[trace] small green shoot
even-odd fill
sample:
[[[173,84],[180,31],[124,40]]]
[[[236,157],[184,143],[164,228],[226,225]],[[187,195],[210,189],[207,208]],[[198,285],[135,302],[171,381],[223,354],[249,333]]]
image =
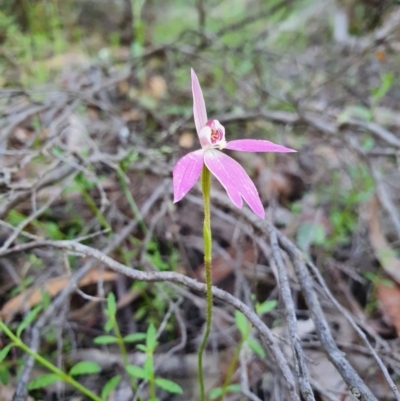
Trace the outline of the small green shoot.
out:
[[[110,394],[117,386],[121,380],[123,378],[119,375],[116,375],[107,381],[102,390],[101,395],[102,400],[107,400]]]
[[[375,107],[379,102],[389,91],[392,87],[394,83],[395,79],[395,76],[393,72],[386,72],[381,75],[381,84],[379,87],[371,89],[372,101],[372,106]]]
[[[156,387],[157,387],[172,394],[182,394],[183,392],[180,386],[172,381],[164,378],[155,377],[154,364],[154,352],[158,344],[157,337],[157,332],[154,325],[150,324],[147,331],[145,339],[145,344],[138,344],[137,348],[141,351],[146,354],[146,359],[144,363],[143,368],[135,365],[128,365],[126,368],[127,373],[133,378],[148,382],[149,386],[151,400],[156,400]],[[139,338],[135,338],[136,341]]]

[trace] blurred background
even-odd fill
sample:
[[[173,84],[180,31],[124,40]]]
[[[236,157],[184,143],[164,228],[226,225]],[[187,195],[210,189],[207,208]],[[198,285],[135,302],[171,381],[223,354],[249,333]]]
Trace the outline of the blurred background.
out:
[[[0,317],[14,330],[29,310],[39,307],[41,316],[60,298],[60,306],[41,329],[41,354],[67,368],[81,359],[101,365],[101,372],[81,380],[97,393],[122,367],[119,348],[94,341],[105,332],[107,317],[104,300],[112,292],[117,300],[117,320],[122,334],[145,333],[151,322],[157,327],[164,323],[157,350],[161,374],[182,385],[184,396],[159,393],[160,400],[197,400],[196,354],[204,323],[204,296],[175,285],[136,282],[106,269],[101,264],[79,254],[40,247],[27,252],[6,251],[32,240],[76,240],[104,252],[125,265],[146,271],[176,271],[203,282],[202,207],[199,186],[178,204],[172,205],[171,170],[179,157],[199,147],[193,121],[190,67],[196,71],[202,86],[209,117],[219,119],[226,129],[227,138],[263,138],[298,150],[297,154],[249,154],[230,152],[244,167],[255,182],[270,220],[317,266],[337,300],[347,309],[371,339],[396,383],[400,383],[400,256],[400,114],[400,4],[389,0],[0,0]],[[226,206],[224,193],[214,179],[215,194],[212,215],[214,250],[213,283],[253,306],[279,339],[285,334],[285,314],[269,242],[236,210]],[[345,383],[327,359],[318,340],[310,313],[290,262],[286,259],[302,344],[307,358],[317,400],[350,400]],[[231,379],[228,373],[234,351],[245,344],[232,309],[216,301],[213,329],[206,355],[207,386],[217,400],[223,382],[240,383],[239,368]],[[374,361],[341,313],[329,303],[321,301],[336,341],[380,400],[395,399]],[[233,386],[224,399],[289,400],[281,374],[259,346],[256,334],[247,356],[237,364],[248,368],[250,398]],[[0,363],[0,399],[10,399],[17,389],[24,356],[17,350]],[[29,392],[32,399],[72,399],[77,395],[70,387],[52,385]],[[131,391],[123,380],[105,399],[132,400]],[[132,343],[126,346],[134,364],[143,364],[143,356]],[[78,287],[58,298],[76,274]],[[44,373],[40,367],[34,367],[31,378]],[[31,338],[29,329],[24,337],[28,344]]]

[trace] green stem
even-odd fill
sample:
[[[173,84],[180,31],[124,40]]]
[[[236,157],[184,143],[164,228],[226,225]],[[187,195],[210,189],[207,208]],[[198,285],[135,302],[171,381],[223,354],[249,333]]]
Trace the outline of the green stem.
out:
[[[102,226],[104,228],[110,230],[112,233],[112,229],[110,225],[106,219],[96,205],[95,201],[93,199],[81,183],[80,187],[80,191],[83,198]]]
[[[235,371],[236,366],[239,359],[240,352],[243,345],[245,341],[245,338],[242,338],[235,350],[235,352],[227,371],[225,380],[222,387],[222,392],[220,397],[220,401],[224,401],[223,400],[225,396],[232,377]]]
[[[204,258],[205,274],[207,293],[206,327],[204,335],[198,351],[198,370],[200,389],[200,401],[204,401],[205,399],[204,381],[203,372],[203,354],[206,347],[211,328],[213,299],[212,294],[211,258],[212,252],[212,238],[211,229],[210,206],[211,173],[205,165],[203,167],[201,179],[204,205],[204,223],[203,227],[204,247]]]
[[[129,364],[128,354],[126,349],[124,340],[121,334],[118,324],[114,318],[113,328],[117,339],[117,340],[121,355],[122,355],[123,363],[125,367]]]
[[[150,371],[149,386],[150,397],[151,401],[156,400],[155,382],[154,365],[153,356],[153,352],[149,353],[148,354],[148,358],[152,359],[151,360],[151,365],[152,367]]]
[[[120,183],[121,186],[125,196],[130,206],[131,210],[141,229],[144,235],[148,232],[147,228],[143,220],[143,218],[137,205],[129,189],[126,181],[122,171],[123,171],[121,165],[116,170]]]
[[[121,355],[122,355],[123,362],[125,369],[129,364],[129,359],[124,340],[122,336],[117,322],[115,318],[114,317],[113,325],[113,329],[117,340]],[[138,387],[136,379],[135,379],[131,376],[130,381],[133,389],[137,392]],[[140,401],[143,399],[140,397],[138,397],[138,400]]]
[[[85,395],[89,398],[95,401],[103,401],[102,399],[78,382],[69,375],[59,369],[50,362],[32,350],[18,337],[6,326],[4,322],[0,318],[0,330],[4,332],[12,341],[14,345],[22,350],[26,353],[31,356],[39,363],[45,367],[50,371],[55,374],[63,381],[69,384]]]

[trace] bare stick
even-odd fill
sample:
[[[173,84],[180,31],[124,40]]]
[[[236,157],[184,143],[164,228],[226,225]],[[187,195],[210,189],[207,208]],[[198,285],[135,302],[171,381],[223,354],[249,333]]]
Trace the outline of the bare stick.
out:
[[[297,321],[295,313],[295,307],[293,301],[288,277],[286,267],[283,261],[280,248],[278,242],[277,236],[272,224],[268,224],[273,257],[278,268],[280,291],[285,307],[285,315],[288,328],[290,342],[292,349],[297,378],[302,396],[308,401],[315,401],[315,399],[311,385],[309,380],[307,368],[303,351],[301,346],[301,342],[297,330]],[[271,218],[271,213],[269,213],[269,217]]]
[[[249,400],[254,401],[263,401],[253,393],[250,391],[249,386],[247,367],[250,352],[247,346],[245,344],[240,351],[240,357],[239,355],[240,363],[240,368],[241,386],[241,390],[242,394],[246,396]]]

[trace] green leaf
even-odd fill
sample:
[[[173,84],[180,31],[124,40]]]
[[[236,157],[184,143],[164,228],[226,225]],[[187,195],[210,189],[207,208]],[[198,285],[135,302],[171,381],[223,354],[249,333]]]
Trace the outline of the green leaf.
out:
[[[141,320],[146,314],[147,312],[147,307],[143,307],[145,306],[138,308],[134,315],[134,320],[137,321]]]
[[[276,308],[277,304],[277,301],[275,300],[267,300],[263,302],[256,305],[256,313],[261,316],[267,313]]]
[[[134,333],[128,335],[123,338],[124,340],[124,342],[128,343],[141,341],[145,339],[146,339],[146,333]]]
[[[43,309],[46,310],[50,304],[52,300],[50,294],[46,291],[41,291],[41,298],[43,306]]]
[[[311,222],[304,222],[299,226],[297,234],[297,242],[299,246],[303,251],[308,252],[311,245],[313,244],[320,245],[324,244],[326,240],[325,228],[320,224],[315,224]]]
[[[102,335],[95,338],[94,338],[93,342],[96,344],[100,345],[113,344],[118,342],[118,340],[115,336],[109,335]]]
[[[9,382],[10,377],[9,367],[5,365],[0,365],[0,383],[1,383],[6,386]]]
[[[209,399],[212,400],[213,400],[220,397],[222,395],[223,391],[222,387],[217,387],[219,388],[215,388],[211,390],[210,389],[209,395]]]
[[[312,243],[312,239],[313,231],[314,226],[312,222],[304,222],[298,227],[296,240],[298,245],[300,249],[306,252],[308,252],[309,248]]]
[[[248,335],[250,327],[249,323],[247,321],[246,317],[241,312],[236,310],[235,313],[235,317],[236,325],[239,330],[241,333],[242,337],[246,337]]]
[[[265,352],[261,345],[255,340],[251,338],[247,338],[247,343],[253,352],[262,358],[265,358],[266,356]]]
[[[115,317],[117,309],[117,306],[115,297],[114,293],[110,292],[107,297],[107,313],[109,317]]]
[[[4,347],[4,348],[0,350],[0,362],[2,362],[8,354],[10,350],[13,345],[14,344],[9,344]]]
[[[148,374],[147,374],[143,368],[133,365],[128,365],[127,367],[126,365],[126,370],[129,375],[134,378],[143,379],[148,380],[149,378]]]
[[[59,228],[59,225],[55,222],[47,221],[49,222],[46,222],[42,223],[42,227],[45,232],[47,237],[50,239],[57,240],[62,240],[64,236],[63,235]]]
[[[156,348],[157,342],[157,333],[155,327],[153,323],[151,323],[148,328],[147,333],[146,340],[146,344],[147,350],[152,351]]]
[[[100,366],[97,363],[89,361],[81,361],[83,362],[79,362],[70,369],[69,374],[72,376],[86,374],[99,373],[101,370]]]
[[[343,112],[338,116],[337,121],[338,125],[342,125],[355,118],[360,119],[366,121],[372,121],[373,117],[371,110],[363,106],[355,105],[354,106],[350,106],[345,108]]]
[[[147,347],[145,345],[141,344],[137,344],[136,347],[136,348],[145,353],[147,353]]]
[[[61,380],[59,376],[55,374],[46,374],[32,380],[28,385],[28,390],[40,389],[41,388],[45,387],[54,383]]]
[[[217,387],[219,388],[212,389],[209,393],[209,399],[212,400],[213,400],[222,396],[223,394],[223,388],[221,387]],[[227,386],[225,392],[228,393],[239,393],[241,392],[241,388],[240,384],[231,384]]]
[[[153,359],[150,356],[149,359],[148,357],[144,363],[143,368],[145,372],[147,377],[151,377],[150,376],[154,371]]]
[[[112,329],[114,325],[114,319],[112,318],[108,320],[105,324],[104,328],[106,332],[110,332]]]
[[[362,150],[366,152],[371,150],[373,149],[375,145],[375,141],[374,141],[373,137],[369,136],[363,139],[362,146]]]
[[[38,305],[27,314],[22,321],[19,326],[16,333],[17,337],[20,337],[23,331],[34,321],[41,310],[42,309],[42,305]]]
[[[394,84],[395,76],[393,72],[390,72],[382,74],[381,79],[381,86],[378,88],[372,90],[372,94],[376,102],[383,98],[393,85]]]
[[[239,384],[231,384],[227,386],[227,392],[236,393],[240,393],[241,391],[241,385]]]
[[[107,381],[103,388],[101,392],[101,398],[104,400],[106,400],[111,392],[114,390],[119,383],[121,379],[121,377],[120,375],[116,375]]]
[[[182,394],[183,392],[182,388],[177,384],[173,381],[162,378],[156,378],[155,381],[156,386],[157,386],[166,391],[175,394]]]
[[[318,224],[316,225],[315,226],[313,236],[313,243],[317,245],[324,245],[326,241],[326,234],[324,225]]]
[[[11,210],[8,216],[8,221],[11,225],[16,226],[17,226],[23,222],[28,217],[14,210]]]

